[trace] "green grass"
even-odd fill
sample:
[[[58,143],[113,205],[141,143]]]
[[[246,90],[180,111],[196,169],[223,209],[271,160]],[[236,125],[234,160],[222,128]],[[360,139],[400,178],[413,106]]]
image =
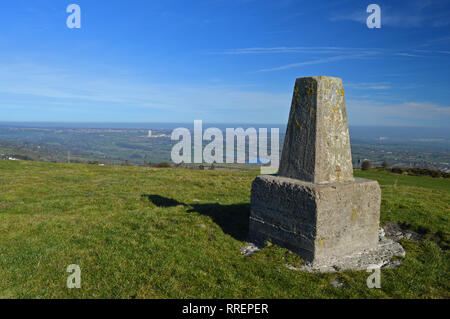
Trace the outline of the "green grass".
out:
[[[381,170],[372,170],[370,171],[356,171],[356,176],[378,180],[382,190],[381,222],[384,224],[391,222],[399,223],[405,227],[423,234],[426,238],[435,241],[443,248],[449,249],[450,244],[450,226],[449,222],[450,208],[450,179],[434,178],[426,176],[417,177],[394,174]]]
[[[402,176],[378,171],[356,172],[358,176],[377,179],[383,188],[382,223],[397,222],[427,233],[427,240],[423,242],[401,241],[408,253],[401,268],[382,270],[382,289],[368,289],[366,285],[367,272],[346,272],[338,274],[312,274],[288,270],[285,264],[300,265],[301,259],[287,250],[271,245],[249,257],[243,257],[239,249],[244,245],[248,224],[250,185],[257,172],[216,170],[160,169],[129,167],[102,167],[90,165],[0,161],[0,298],[449,298],[449,256],[445,244],[448,239],[450,204],[450,184],[448,180],[424,177]],[[82,269],[82,289],[66,289],[66,266],[77,263]],[[330,283],[336,278],[345,284],[342,288],[334,288]]]

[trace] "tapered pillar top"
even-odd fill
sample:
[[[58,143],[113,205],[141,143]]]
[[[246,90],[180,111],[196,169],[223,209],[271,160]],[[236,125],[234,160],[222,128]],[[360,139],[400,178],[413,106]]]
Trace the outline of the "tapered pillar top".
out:
[[[289,118],[279,170],[279,175],[287,177],[320,184],[327,183],[353,182],[353,170],[344,92],[343,81],[339,78],[324,76],[297,78],[295,85]]]

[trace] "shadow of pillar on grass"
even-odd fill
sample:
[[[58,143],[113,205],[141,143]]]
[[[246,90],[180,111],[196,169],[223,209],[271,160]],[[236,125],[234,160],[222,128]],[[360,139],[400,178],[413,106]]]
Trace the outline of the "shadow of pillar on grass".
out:
[[[181,205],[188,208],[187,213],[196,213],[210,217],[223,231],[225,233],[240,241],[246,241],[248,236],[249,226],[250,204],[238,204],[224,205],[217,203],[195,204],[186,204],[173,199],[154,194],[150,195],[148,194],[144,194],[140,196],[147,199],[155,205],[163,208],[179,206]]]
[[[165,207],[163,208],[172,207],[183,205],[181,206],[188,206],[185,204],[177,201],[173,199],[168,198],[158,195],[143,194],[142,193],[141,198],[146,198],[155,205],[159,207]]]

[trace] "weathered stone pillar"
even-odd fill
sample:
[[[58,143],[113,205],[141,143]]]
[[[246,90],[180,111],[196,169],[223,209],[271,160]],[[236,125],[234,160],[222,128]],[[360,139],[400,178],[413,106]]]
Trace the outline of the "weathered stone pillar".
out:
[[[288,125],[278,175],[320,184],[335,182],[353,181],[353,171],[349,136],[343,84],[341,79],[321,76],[322,77],[301,78],[296,80]]]
[[[341,79],[323,76],[296,79],[296,81],[279,171],[279,176],[263,175],[254,180],[251,193],[250,241],[261,244],[267,240],[296,252],[314,267],[320,268],[335,266],[345,268],[347,259],[378,249],[378,239],[381,194],[380,188],[377,182],[353,177],[353,171],[343,84]]]

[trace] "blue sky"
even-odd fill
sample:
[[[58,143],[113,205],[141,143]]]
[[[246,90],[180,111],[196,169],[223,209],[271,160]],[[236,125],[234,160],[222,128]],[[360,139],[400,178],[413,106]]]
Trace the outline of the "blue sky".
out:
[[[286,123],[288,115],[295,78],[314,75],[328,75],[344,78],[349,121],[351,125],[431,126],[450,126],[450,1],[364,1],[360,0],[320,1],[286,0],[261,1],[253,0],[128,0],[17,0],[2,2],[0,13],[0,121],[131,122],[190,122],[195,119],[219,123]],[[366,8],[371,2],[381,6],[382,29],[369,29],[366,25]],[[68,29],[66,7],[73,2],[82,9],[82,29]]]

